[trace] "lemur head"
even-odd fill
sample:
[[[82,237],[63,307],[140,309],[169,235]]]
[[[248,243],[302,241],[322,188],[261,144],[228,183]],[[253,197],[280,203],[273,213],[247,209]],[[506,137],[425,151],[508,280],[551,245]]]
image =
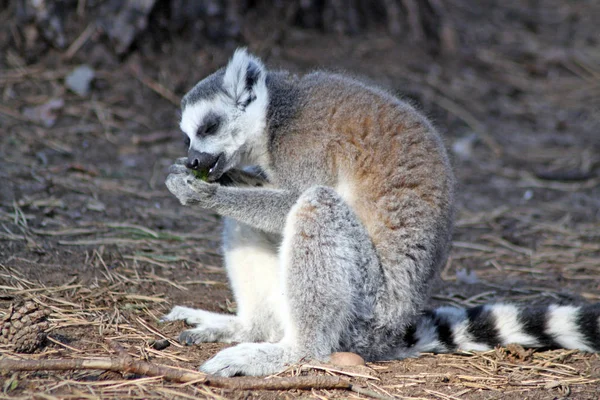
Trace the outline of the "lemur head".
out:
[[[180,126],[184,133],[186,142],[189,146],[187,168],[209,169],[208,179],[213,182],[229,169],[246,164],[259,164],[257,156],[264,153],[266,119],[268,96],[265,80],[267,72],[261,60],[247,53],[246,49],[238,49],[226,67],[219,70],[201,81],[185,95],[182,101],[182,115]]]

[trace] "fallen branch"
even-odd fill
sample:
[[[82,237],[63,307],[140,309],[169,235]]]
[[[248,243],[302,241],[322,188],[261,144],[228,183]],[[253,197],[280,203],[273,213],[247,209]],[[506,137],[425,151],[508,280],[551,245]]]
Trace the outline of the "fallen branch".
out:
[[[0,360],[0,373],[7,373],[13,371],[55,371],[78,370],[101,370],[125,373],[131,373],[153,377],[162,375],[164,379],[176,382],[185,382],[196,381],[204,379],[206,375],[191,370],[179,369],[163,365],[152,364],[147,362],[135,360],[131,357],[118,356],[120,357],[108,357],[84,359],[58,359],[26,360],[6,359]]]
[[[323,389],[332,389],[349,390],[372,397],[382,399],[388,399],[378,393],[355,385],[337,376],[309,376],[281,377],[268,379],[252,377],[245,377],[229,378],[212,376],[191,370],[137,360],[130,356],[120,344],[109,340],[110,347],[117,353],[117,357],[103,357],[84,359],[60,359],[26,360],[9,359],[5,358],[0,360],[0,373],[11,373],[17,371],[42,371],[89,370],[101,370],[122,373],[130,373],[152,377],[161,377],[167,380],[179,383],[192,383],[234,390],[285,390],[298,389],[302,390]]]
[[[228,378],[211,376],[195,371],[141,361],[121,353],[118,357],[112,357],[81,359],[61,359],[27,360],[6,359],[0,360],[0,373],[8,373],[18,371],[54,371],[77,370],[100,370],[134,374],[155,377],[160,376],[167,380],[180,383],[192,382],[225,389],[244,390],[280,390],[301,389],[305,390],[316,389],[333,389],[350,390],[364,393],[365,389],[358,387],[339,377],[329,376],[307,376],[274,378],[268,379],[249,377]]]

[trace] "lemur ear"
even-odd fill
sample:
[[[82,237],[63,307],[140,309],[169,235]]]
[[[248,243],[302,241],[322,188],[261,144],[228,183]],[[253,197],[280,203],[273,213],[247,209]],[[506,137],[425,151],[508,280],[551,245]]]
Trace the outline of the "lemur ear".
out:
[[[235,100],[237,105],[243,109],[256,99],[256,89],[258,85],[264,84],[266,73],[265,67],[257,57],[249,54],[245,48],[237,49],[226,68],[223,80],[223,86],[227,93]]]

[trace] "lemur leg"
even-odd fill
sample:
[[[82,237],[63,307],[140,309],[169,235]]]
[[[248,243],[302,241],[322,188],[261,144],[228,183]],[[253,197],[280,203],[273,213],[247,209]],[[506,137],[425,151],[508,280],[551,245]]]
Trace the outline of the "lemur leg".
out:
[[[183,320],[197,327],[181,332],[180,341],[187,344],[196,344],[204,342],[234,342],[277,341],[282,337],[281,323],[275,318],[276,304],[280,303],[281,292],[276,290],[279,286],[277,250],[280,240],[279,235],[265,233],[230,219],[224,219],[224,259],[226,268],[238,307],[237,316],[214,313],[202,310],[178,306],[174,307],[171,312],[163,317],[163,321]],[[249,186],[261,186],[267,182],[258,175],[234,169],[227,176],[227,181],[221,184]]]
[[[361,341],[360,337],[348,338],[348,332],[354,332],[359,337],[362,331],[353,325],[358,321],[365,322],[373,317],[377,288],[381,287],[381,276],[377,257],[367,233],[351,209],[332,188],[314,187],[304,193],[288,215],[279,257],[282,279],[280,288],[284,295],[281,305],[281,314],[284,318],[284,337],[277,343],[243,343],[224,350],[201,366],[201,371],[222,376],[245,375],[263,375],[275,373],[285,368],[286,364],[294,363],[306,358],[326,360],[333,351],[340,350],[340,344]]]
[[[181,332],[180,341],[187,344],[196,344],[204,342],[239,342],[278,341],[282,336],[281,324],[276,315],[281,300],[279,269],[277,254],[279,239],[278,235],[264,233],[230,219],[226,219],[224,225],[224,261],[238,308],[236,316],[213,313],[206,311],[177,306],[167,315],[163,317],[163,321],[168,321],[185,319],[187,323],[197,327]]]
[[[246,341],[279,341],[283,335],[281,321],[277,313],[282,300],[282,294],[280,290],[280,272],[278,256],[278,249],[281,239],[280,235],[266,233],[231,219],[225,219],[224,226],[224,258],[227,271],[237,305],[237,316],[245,331]]]

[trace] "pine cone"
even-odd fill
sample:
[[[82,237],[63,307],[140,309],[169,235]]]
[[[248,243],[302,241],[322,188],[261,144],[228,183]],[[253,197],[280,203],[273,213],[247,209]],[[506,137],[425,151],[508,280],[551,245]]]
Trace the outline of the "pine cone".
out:
[[[15,352],[22,353],[31,353],[42,346],[46,338],[46,331],[50,325],[47,319],[51,311],[47,309],[40,309],[39,305],[32,301],[26,301],[17,308],[12,304],[5,317],[0,322],[0,342],[4,344],[12,345]]]

